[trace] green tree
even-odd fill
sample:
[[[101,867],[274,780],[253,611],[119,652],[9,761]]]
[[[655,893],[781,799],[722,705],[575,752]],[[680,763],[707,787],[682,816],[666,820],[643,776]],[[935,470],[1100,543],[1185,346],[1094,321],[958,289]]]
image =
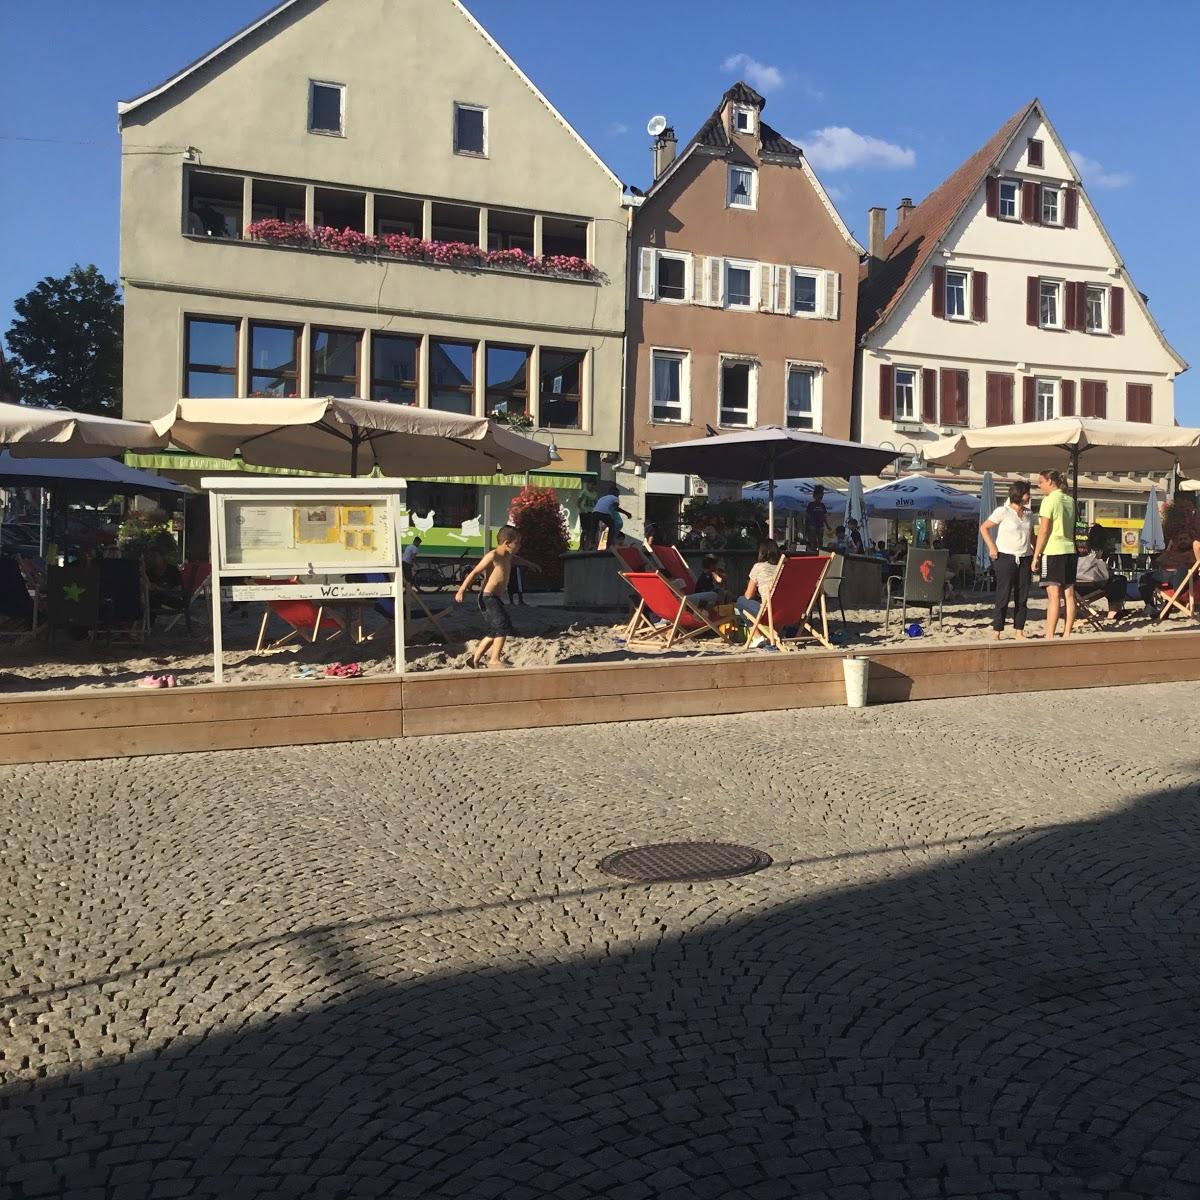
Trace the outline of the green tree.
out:
[[[2,347],[0,347],[0,402],[11,403],[18,403],[20,392],[19,383],[15,369],[12,364],[5,358]]]
[[[121,415],[121,387],[123,307],[118,286],[105,278],[94,265],[83,268],[77,265],[63,278],[47,277],[14,304],[16,316],[5,336],[23,403],[115,416]]]

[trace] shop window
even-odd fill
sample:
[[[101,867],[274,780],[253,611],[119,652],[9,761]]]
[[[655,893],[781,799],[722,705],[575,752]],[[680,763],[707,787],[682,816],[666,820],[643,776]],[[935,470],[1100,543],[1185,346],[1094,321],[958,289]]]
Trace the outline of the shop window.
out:
[[[251,366],[250,394],[258,396],[294,396],[298,394],[298,382],[300,331],[298,327],[253,322],[250,327],[250,352]]]
[[[310,386],[308,394],[312,396],[355,397],[359,395],[359,372],[361,341],[361,333],[342,330],[314,328],[311,334],[310,359]]]
[[[552,217],[544,217],[542,224],[542,242],[543,254],[548,255],[574,256],[586,259],[588,255],[588,222],[584,220]]]
[[[187,317],[185,323],[185,363],[183,396],[193,398],[231,398],[237,396],[238,322],[195,317]]]
[[[543,348],[540,354],[539,426],[549,429],[577,429],[582,427],[582,383],[585,351],[568,351]]]
[[[418,400],[418,371],[420,348],[419,339],[397,335],[378,333],[372,335],[372,366],[371,399],[405,405],[415,405]]]
[[[192,235],[231,239],[239,239],[242,235],[244,177],[207,171],[191,170],[184,176],[187,195],[185,231]]]
[[[365,193],[338,189],[316,188],[314,194],[314,224],[339,230],[348,229],[361,233],[365,232]]]
[[[474,413],[475,344],[444,341],[431,341],[429,357],[430,387],[429,406],[434,409],[468,415]]]
[[[292,222],[301,222],[305,221],[306,187],[302,184],[260,179],[252,180],[252,218],[254,222],[269,219]]]
[[[528,347],[488,345],[486,351],[485,378],[485,416],[510,416],[528,413],[528,376],[530,351]]]

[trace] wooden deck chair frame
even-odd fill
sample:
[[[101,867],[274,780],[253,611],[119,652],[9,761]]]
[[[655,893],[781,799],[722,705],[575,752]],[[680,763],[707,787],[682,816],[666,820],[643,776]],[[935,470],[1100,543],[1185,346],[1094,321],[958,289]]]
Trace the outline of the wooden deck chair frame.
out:
[[[675,545],[650,545],[650,551],[659,569],[671,579],[682,581],[686,592],[695,591],[696,578],[691,568],[682,554]]]
[[[628,648],[668,649],[710,632],[724,640],[720,631],[698,606],[692,602],[667,579],[659,573],[656,577],[678,603],[673,621],[661,614],[659,619],[669,623],[657,625],[646,614],[647,602],[631,579],[631,573],[622,573],[621,577],[631,587],[638,599],[638,604],[625,631],[625,643]],[[701,624],[696,628],[679,630],[685,612]]]
[[[1196,617],[1196,590],[1200,585],[1198,574],[1200,570],[1200,560],[1196,560],[1191,567],[1179,586],[1173,589],[1166,585],[1156,585],[1155,594],[1165,603],[1156,621],[1163,621],[1175,608],[1186,617]]]
[[[200,613],[206,613],[210,610],[212,579],[211,573],[189,593],[184,596],[183,608],[171,614],[169,619],[163,626],[163,632],[170,632],[183,620],[188,634],[192,633],[191,619],[192,613],[192,606],[198,604]]]
[[[793,638],[784,639],[775,624],[773,606],[774,594],[788,559],[781,558],[769,593],[761,605],[748,634],[748,643],[761,633],[778,649],[783,650],[786,642],[815,640],[827,649],[834,649],[829,637],[828,620],[824,583],[832,562],[832,556],[826,556],[825,565],[818,578],[804,613],[797,625],[808,633],[802,633]],[[820,624],[819,631],[813,624],[814,611],[819,612]]]
[[[295,626],[283,637],[264,647],[267,626],[273,610],[266,604],[254,653],[271,652],[281,648],[297,637],[303,637],[311,644],[315,644],[318,640],[325,609],[324,605],[317,606],[316,616],[311,634]],[[345,633],[345,626],[340,623],[334,632],[324,640],[331,641]]]
[[[1081,620],[1095,628],[1099,632],[1108,632],[1113,623],[1105,623],[1098,612],[1093,606],[1093,602],[1098,599],[1105,600],[1107,611],[1107,602],[1103,586],[1097,591],[1095,585],[1090,583],[1081,586],[1077,583],[1074,588],[1076,605],[1076,619]],[[1088,589],[1086,595],[1084,589]]]
[[[425,616],[447,642],[450,640],[448,633],[425,603],[423,599],[416,589],[409,581],[405,580],[403,589],[405,596],[414,599],[423,612]]]

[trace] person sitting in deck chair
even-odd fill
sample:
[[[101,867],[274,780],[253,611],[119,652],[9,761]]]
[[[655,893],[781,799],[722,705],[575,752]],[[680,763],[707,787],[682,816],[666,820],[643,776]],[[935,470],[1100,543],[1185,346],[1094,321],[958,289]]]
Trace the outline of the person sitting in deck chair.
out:
[[[1076,589],[1078,597],[1089,605],[1101,599],[1106,600],[1106,611],[1102,619],[1109,622],[1118,620],[1124,616],[1124,606],[1127,592],[1128,580],[1123,574],[1112,574],[1104,558],[1104,545],[1102,540],[1095,538],[1089,533],[1087,552],[1080,558],[1076,568]]]
[[[768,538],[759,542],[756,562],[750,568],[748,584],[744,594],[736,600],[735,612],[747,625],[751,625],[771,591],[782,554],[776,541]],[[757,648],[765,644],[767,639],[764,635],[758,635],[751,644],[751,648]]]

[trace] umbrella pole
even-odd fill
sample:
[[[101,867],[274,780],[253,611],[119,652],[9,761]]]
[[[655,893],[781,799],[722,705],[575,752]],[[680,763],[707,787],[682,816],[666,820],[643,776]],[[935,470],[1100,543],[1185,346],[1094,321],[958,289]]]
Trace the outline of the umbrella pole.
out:
[[[358,465],[359,435],[357,429],[352,432],[350,442],[351,449],[350,460],[350,477],[357,477],[358,473]]]
[[[775,534],[774,504],[775,484],[775,456],[773,447],[770,452],[769,463],[768,500],[768,537],[774,540]]]

